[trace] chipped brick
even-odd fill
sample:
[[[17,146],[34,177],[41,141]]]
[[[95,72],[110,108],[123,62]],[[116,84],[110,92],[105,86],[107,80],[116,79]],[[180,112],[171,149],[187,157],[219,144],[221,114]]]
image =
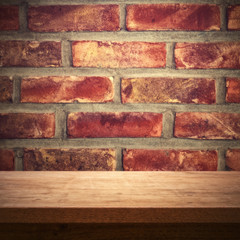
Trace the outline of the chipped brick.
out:
[[[154,30],[192,30],[199,31],[220,30],[220,11],[219,7],[215,5],[203,4],[140,4],[136,5],[131,5],[127,6],[127,12],[126,23],[128,31]]]
[[[157,150],[135,149],[131,149],[124,151],[123,166],[125,171],[217,171],[217,165],[218,159],[216,151],[203,151],[197,150],[199,151],[181,150]]]
[[[28,26],[30,30],[40,32],[54,32],[77,31],[116,31],[120,29],[119,24],[119,5],[93,5],[70,5],[38,6],[33,6],[29,8],[28,13]]]
[[[189,103],[206,104],[210,104],[215,103],[216,94],[215,91],[215,80],[213,79],[174,78],[173,78],[136,78],[132,79],[122,79],[121,86],[121,94],[123,103]]]
[[[69,138],[85,138],[118,137],[160,137],[162,129],[162,114],[154,113],[70,113],[68,116],[67,125]]]
[[[57,67],[61,66],[61,42],[53,42],[47,41],[49,42],[27,41],[0,41],[0,67]]]
[[[226,97],[226,101],[230,103],[240,103],[240,78],[227,78],[226,81],[227,90]]]
[[[0,102],[4,102],[7,103],[12,102],[13,85],[12,79],[9,77],[0,76]]]
[[[136,42],[112,42],[90,41],[77,41],[73,43],[72,48],[73,62],[73,66],[78,67],[89,67],[112,68],[160,68],[165,67],[166,63],[166,54],[165,43]]]
[[[0,149],[0,171],[10,171],[14,170],[14,152],[11,150],[4,149]]]
[[[33,171],[94,171],[111,171],[116,169],[116,162],[115,151],[112,149],[92,149],[85,148],[81,149],[24,149],[24,170]]]
[[[208,139],[240,139],[240,114],[236,113],[208,113],[187,112],[183,113],[176,113],[175,125],[174,136],[180,138]]]
[[[113,100],[113,89],[112,82],[109,78],[103,77],[78,77],[68,76],[62,77],[50,76],[48,77],[42,77],[26,78],[22,80],[21,91],[21,102],[47,103],[68,103],[76,101],[81,102],[108,102]]]
[[[0,138],[2,139],[27,138],[50,138],[54,137],[55,133],[55,115],[53,114],[46,114],[24,113],[1,113],[0,116]]]
[[[176,68],[181,69],[236,69],[240,69],[240,42],[220,42],[216,43],[212,42],[213,43],[177,43],[175,47],[175,58]]]

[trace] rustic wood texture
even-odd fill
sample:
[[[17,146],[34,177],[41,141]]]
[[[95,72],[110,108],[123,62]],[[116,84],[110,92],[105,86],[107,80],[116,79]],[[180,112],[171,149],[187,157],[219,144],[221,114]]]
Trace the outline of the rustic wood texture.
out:
[[[192,223],[240,223],[240,175],[236,172],[220,172],[216,173],[204,172],[91,172],[83,172],[79,173],[73,172],[0,172],[0,223]]]

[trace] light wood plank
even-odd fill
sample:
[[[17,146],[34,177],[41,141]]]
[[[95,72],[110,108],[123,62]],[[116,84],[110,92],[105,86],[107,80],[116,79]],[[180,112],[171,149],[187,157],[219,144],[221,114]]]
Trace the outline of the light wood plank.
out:
[[[3,223],[29,223],[65,223],[69,222],[74,223],[115,223],[119,222],[126,223],[154,222],[159,223],[196,222],[211,222],[222,223],[231,222],[240,223],[240,174],[237,172],[0,172],[0,222]]]

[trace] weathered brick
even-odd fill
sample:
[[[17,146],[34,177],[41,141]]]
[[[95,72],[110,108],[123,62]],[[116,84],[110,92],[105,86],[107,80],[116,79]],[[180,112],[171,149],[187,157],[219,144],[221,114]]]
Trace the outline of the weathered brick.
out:
[[[232,103],[240,103],[240,78],[227,78],[226,82],[227,90],[226,97],[226,101]]]
[[[6,77],[0,76],[0,102],[12,102],[13,85],[12,79],[10,77]]]
[[[124,170],[129,171],[217,171],[217,165],[218,159],[216,151],[203,151],[197,150],[199,151],[179,150],[157,150],[132,149],[124,151],[123,159],[123,166]]]
[[[0,138],[3,139],[26,138],[50,138],[54,137],[55,131],[55,115],[53,114],[46,114],[24,113],[1,113],[0,116]]]
[[[228,9],[228,30],[240,30],[240,5],[236,5],[232,6],[229,6]]]
[[[177,43],[175,47],[175,58],[176,68],[181,69],[217,69],[221,68],[226,69],[240,69],[240,42],[220,42],[216,43],[212,42],[213,43]]]
[[[215,103],[216,94],[215,91],[215,80],[211,79],[175,78],[135,78],[133,79],[122,79],[121,86],[121,94],[123,103],[191,103],[210,104]]]
[[[203,4],[139,4],[137,5],[131,5],[127,6],[127,12],[126,23],[128,31],[151,30],[196,30],[200,31],[207,30],[220,30],[220,11],[219,7],[215,5]]]
[[[162,129],[162,114],[154,113],[104,113],[70,113],[68,116],[67,126],[68,130],[68,138],[88,138],[115,137],[160,137]]]
[[[78,67],[90,67],[113,68],[160,68],[165,67],[166,63],[166,54],[165,43],[136,42],[112,42],[90,41],[77,41],[72,43],[73,66]]]
[[[226,154],[226,165],[229,170],[231,170],[240,171],[240,149],[229,149]]]
[[[78,5],[70,6],[66,5],[58,6],[60,5],[50,6],[33,6],[28,9],[28,26],[30,30],[40,32],[52,32],[75,31],[116,31],[120,29],[119,24],[119,5],[97,5]]]
[[[0,171],[9,171],[14,170],[14,152],[11,150],[4,149],[0,149]]]
[[[19,7],[17,6],[0,6],[0,31],[17,30],[19,29]]]
[[[236,113],[208,113],[187,112],[183,113],[177,113],[175,121],[175,129],[174,136],[177,137],[183,138],[206,139],[240,139],[240,114]]]
[[[21,102],[49,103],[53,102],[56,103],[61,102],[65,103],[77,101],[80,102],[108,102],[113,100],[113,88],[111,79],[104,77],[75,77],[71,76],[59,77],[54,76],[54,77],[48,76],[50,77],[42,77],[26,78],[22,80],[21,91]]]
[[[24,170],[35,171],[57,170],[58,171],[76,171],[80,170],[85,171],[109,171],[116,170],[116,162],[115,151],[112,149],[90,149],[84,148],[86,149],[24,149]]]
[[[53,67],[57,67],[61,66],[61,42],[53,42],[47,41],[49,42],[27,41],[0,41],[0,67]]]

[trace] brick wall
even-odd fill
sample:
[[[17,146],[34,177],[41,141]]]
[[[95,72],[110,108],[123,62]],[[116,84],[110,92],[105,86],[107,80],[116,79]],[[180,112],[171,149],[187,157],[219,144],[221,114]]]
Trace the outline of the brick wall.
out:
[[[197,170],[240,170],[240,14],[240,6],[237,0],[216,0],[211,4],[205,0],[194,1],[154,0],[81,1],[13,0],[2,0],[0,10],[0,170],[148,170],[178,171]]]

